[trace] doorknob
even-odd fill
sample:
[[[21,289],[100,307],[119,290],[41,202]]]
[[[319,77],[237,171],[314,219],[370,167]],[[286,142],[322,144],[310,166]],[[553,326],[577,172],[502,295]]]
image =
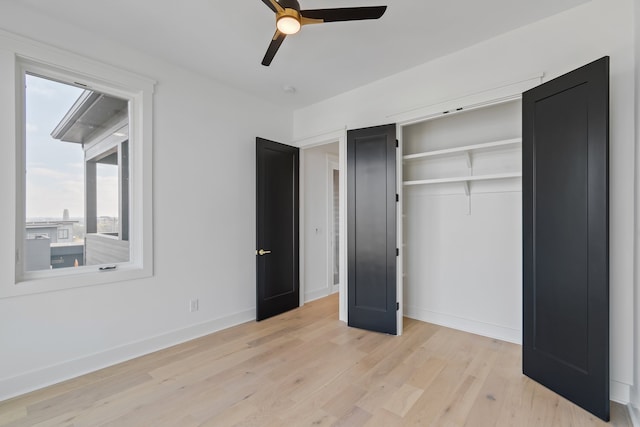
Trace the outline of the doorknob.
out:
[[[257,254],[261,256],[266,255],[264,254],[269,254],[272,252],[269,250],[265,250],[261,249],[257,251]]]

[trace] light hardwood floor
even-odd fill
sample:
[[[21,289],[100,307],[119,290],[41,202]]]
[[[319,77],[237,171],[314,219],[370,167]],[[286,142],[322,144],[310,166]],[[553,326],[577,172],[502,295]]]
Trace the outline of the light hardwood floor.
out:
[[[395,337],[349,328],[337,320],[337,299],[335,295],[260,323],[251,322],[0,403],[0,426],[303,426],[487,426],[604,426],[608,425],[522,375],[519,346],[405,318],[404,336]],[[611,426],[630,426],[625,409],[613,403]]]

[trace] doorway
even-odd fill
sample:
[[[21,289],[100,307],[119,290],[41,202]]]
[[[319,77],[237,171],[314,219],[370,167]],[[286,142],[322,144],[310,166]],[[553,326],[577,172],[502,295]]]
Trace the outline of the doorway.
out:
[[[343,190],[346,186],[343,175],[345,157],[341,151],[346,148],[344,132],[339,132],[334,136],[301,145],[300,164],[301,211],[300,216],[300,245],[301,249],[300,266],[301,289],[300,305],[338,292],[340,320],[346,321],[346,293],[342,285],[347,282],[344,278],[344,270],[346,251],[344,212],[346,207]]]
[[[339,202],[340,198],[340,168],[337,156],[327,156],[327,170],[328,174],[327,191],[328,198],[327,203],[327,261],[329,284],[332,293],[338,292],[340,285],[340,252],[339,248],[340,234],[340,206]]]

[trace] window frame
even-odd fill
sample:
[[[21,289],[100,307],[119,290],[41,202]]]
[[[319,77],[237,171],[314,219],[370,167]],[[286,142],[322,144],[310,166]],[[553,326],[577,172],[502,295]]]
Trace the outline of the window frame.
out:
[[[13,85],[13,95],[1,103],[3,107],[12,107],[14,115],[4,122],[10,129],[0,134],[2,138],[12,135],[15,140],[13,162],[15,174],[15,190],[13,211],[15,230],[14,248],[15,256],[13,280],[0,282],[0,298],[103,284],[151,277],[153,273],[152,176],[152,116],[154,81],[132,73],[49,46],[0,32],[0,88],[0,92],[9,90],[9,84]],[[129,103],[129,138],[134,143],[129,144],[130,156],[129,163],[131,184],[129,197],[130,215],[130,262],[108,264],[117,265],[117,269],[99,270],[106,265],[83,266],[75,268],[34,271],[25,271],[23,257],[24,257],[26,184],[25,169],[26,126],[25,119],[25,77],[27,73],[53,80],[127,99]],[[4,81],[9,73],[9,65],[13,65],[14,78],[12,82]],[[7,216],[8,212],[1,212],[0,217]]]

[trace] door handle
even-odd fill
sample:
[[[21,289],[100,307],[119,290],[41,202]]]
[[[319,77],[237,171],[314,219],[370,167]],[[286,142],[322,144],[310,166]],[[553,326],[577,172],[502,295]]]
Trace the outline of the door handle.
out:
[[[265,250],[261,249],[257,251],[256,251],[258,255],[262,256],[266,254],[270,254],[272,252],[269,250]]]

